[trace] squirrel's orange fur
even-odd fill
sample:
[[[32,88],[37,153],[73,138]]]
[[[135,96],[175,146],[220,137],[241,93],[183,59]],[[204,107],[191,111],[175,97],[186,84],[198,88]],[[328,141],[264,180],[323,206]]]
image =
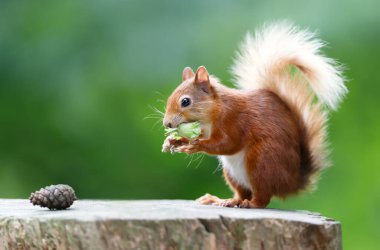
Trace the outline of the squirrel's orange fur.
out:
[[[221,84],[217,78],[209,75],[205,67],[200,66],[195,74],[188,66],[183,72],[183,81],[168,99],[164,121],[166,127],[175,127],[184,122],[201,121],[202,137],[197,140],[176,142],[166,141],[163,150],[167,150],[169,144],[175,145],[175,151],[189,154],[203,152],[212,155],[218,155],[223,167],[226,181],[235,193],[234,198],[225,200],[207,194],[197,200],[201,203],[228,206],[251,207],[266,207],[273,196],[285,197],[307,188],[314,180],[322,168],[326,167],[325,131],[326,111],[321,105],[325,104],[334,108],[346,91],[340,72],[332,60],[318,54],[322,43],[306,31],[299,30],[285,22],[266,27],[254,37],[248,36],[233,69],[239,89],[231,89]],[[184,106],[183,98],[188,98],[191,104]]]

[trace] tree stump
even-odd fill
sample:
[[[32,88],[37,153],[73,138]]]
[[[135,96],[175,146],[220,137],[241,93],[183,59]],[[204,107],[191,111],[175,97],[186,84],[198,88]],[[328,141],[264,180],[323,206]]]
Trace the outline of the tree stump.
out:
[[[77,200],[72,207],[66,210],[54,211],[32,206],[28,200],[22,200],[0,199],[0,249],[160,249],[299,249],[341,249],[341,226],[339,222],[324,217],[318,214],[305,211],[290,211],[270,209],[250,209],[228,208],[198,205],[195,201],[177,200],[106,201],[98,200]]]

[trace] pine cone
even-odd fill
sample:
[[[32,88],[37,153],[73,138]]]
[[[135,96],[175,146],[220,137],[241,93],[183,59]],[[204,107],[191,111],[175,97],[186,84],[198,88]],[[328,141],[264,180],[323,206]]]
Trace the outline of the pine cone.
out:
[[[60,184],[58,185],[53,185],[42,188],[38,191],[31,193],[29,200],[34,205],[38,205],[42,207],[46,207],[52,210],[61,210],[70,207],[77,198],[74,191],[71,187],[67,185]]]

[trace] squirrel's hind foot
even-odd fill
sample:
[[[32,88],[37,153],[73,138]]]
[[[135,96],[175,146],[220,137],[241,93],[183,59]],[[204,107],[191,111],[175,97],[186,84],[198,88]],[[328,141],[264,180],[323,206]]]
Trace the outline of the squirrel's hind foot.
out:
[[[219,206],[226,200],[221,199],[216,196],[206,193],[206,194],[202,196],[195,200],[200,204],[203,205],[212,205]]]
[[[268,205],[269,201],[269,200],[264,201],[264,202],[254,198],[255,199],[248,200],[250,199],[246,199],[242,200],[237,198],[223,199],[221,199],[216,196],[206,193],[206,194],[202,196],[196,200],[199,204],[204,205],[210,205],[226,207],[250,208],[264,208]]]
[[[221,199],[216,196],[212,195],[208,194],[206,194],[196,200],[199,204],[206,205],[212,205],[226,207],[239,207],[240,203],[241,205],[242,200],[235,198],[225,199]]]

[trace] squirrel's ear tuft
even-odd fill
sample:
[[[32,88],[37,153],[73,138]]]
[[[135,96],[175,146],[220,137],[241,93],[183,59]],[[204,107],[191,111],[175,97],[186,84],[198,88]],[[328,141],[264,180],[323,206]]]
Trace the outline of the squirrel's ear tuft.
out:
[[[200,66],[197,70],[195,77],[195,79],[194,84],[200,87],[204,92],[208,93],[210,92],[210,88],[209,75],[205,67],[204,66]]]
[[[195,74],[194,74],[193,70],[189,67],[185,67],[182,74],[182,81],[184,81],[192,77],[194,77]]]

